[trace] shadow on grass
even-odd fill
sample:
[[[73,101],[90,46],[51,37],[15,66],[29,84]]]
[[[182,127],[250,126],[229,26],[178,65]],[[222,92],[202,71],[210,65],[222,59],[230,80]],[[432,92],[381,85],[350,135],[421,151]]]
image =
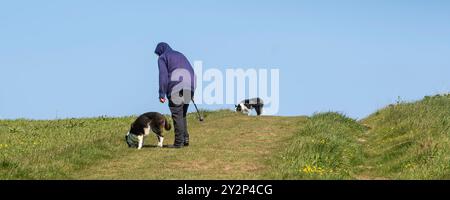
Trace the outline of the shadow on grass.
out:
[[[163,149],[162,148],[166,149],[166,148],[170,149],[174,148],[173,145],[163,145],[163,147],[159,147],[156,145],[144,145],[141,147],[146,148],[159,148]],[[184,148],[184,146],[183,146],[179,148]]]
[[[141,147],[146,148],[161,148],[156,145],[144,145]]]

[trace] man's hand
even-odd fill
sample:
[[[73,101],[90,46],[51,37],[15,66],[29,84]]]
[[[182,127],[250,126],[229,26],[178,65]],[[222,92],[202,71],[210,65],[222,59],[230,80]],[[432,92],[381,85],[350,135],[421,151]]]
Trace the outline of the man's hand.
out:
[[[166,99],[165,98],[161,98],[159,99],[161,103],[165,103]]]

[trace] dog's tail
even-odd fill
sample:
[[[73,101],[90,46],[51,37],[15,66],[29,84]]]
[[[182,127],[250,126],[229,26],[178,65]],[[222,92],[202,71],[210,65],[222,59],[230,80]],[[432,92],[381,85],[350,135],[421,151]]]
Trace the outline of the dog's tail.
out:
[[[169,121],[168,121],[166,117],[164,117],[165,122],[164,125],[165,130],[167,131],[171,130],[171,125]]]

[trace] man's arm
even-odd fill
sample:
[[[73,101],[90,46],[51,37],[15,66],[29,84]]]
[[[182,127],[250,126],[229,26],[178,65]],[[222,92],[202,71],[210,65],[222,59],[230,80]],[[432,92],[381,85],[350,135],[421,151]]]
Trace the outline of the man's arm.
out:
[[[158,60],[159,74],[159,97],[160,99],[164,99],[167,93],[168,83],[168,79],[169,79],[168,75],[168,71],[167,66],[163,58],[159,58]]]

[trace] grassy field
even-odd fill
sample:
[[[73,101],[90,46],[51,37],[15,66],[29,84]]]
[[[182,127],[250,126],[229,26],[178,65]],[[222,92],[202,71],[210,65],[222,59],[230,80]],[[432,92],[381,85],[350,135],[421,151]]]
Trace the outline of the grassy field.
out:
[[[146,145],[142,150],[128,149],[124,141],[124,136],[135,117],[117,118],[74,119],[50,121],[30,121],[26,120],[0,121],[0,149],[1,153],[0,174],[0,179],[262,179],[271,169],[269,163],[276,153],[282,150],[290,137],[306,119],[306,117],[249,117],[229,111],[205,112],[205,121],[201,123],[197,121],[195,114],[187,116],[191,135],[191,146],[183,149],[162,149],[153,147],[156,143],[156,137],[149,137],[146,141]],[[173,131],[167,134],[165,144],[173,142]]]
[[[398,103],[382,109],[359,122],[337,113],[322,113],[311,116],[294,136],[289,146],[281,155],[279,159],[281,161],[274,173],[274,178],[291,179],[406,179],[450,179],[450,95],[439,95],[432,97],[426,97],[421,101],[409,103]]]
[[[338,113],[330,113],[317,114],[309,118],[306,122],[289,141],[284,151],[278,158],[280,161],[275,170],[272,170],[273,178],[290,179],[354,179],[356,175],[355,172],[357,167],[362,165],[364,161],[364,155],[363,146],[357,139],[363,135],[366,128],[354,120],[346,117]]]
[[[450,95],[439,95],[432,97],[425,97],[422,101],[411,103],[400,103],[395,105],[391,105],[373,114],[361,122],[368,125],[373,128],[364,134],[365,145],[364,152],[366,159],[367,172],[369,176],[382,177],[393,179],[450,179]]]
[[[0,179],[450,179],[450,95],[427,97],[421,101],[410,103],[399,103],[380,110],[361,121],[357,121],[338,113],[321,113],[308,117],[250,117],[225,110],[210,112],[205,112],[205,122],[198,122],[194,113],[188,116],[189,129],[191,134],[191,147],[178,149],[155,148],[156,137],[150,136],[146,141],[146,146],[142,150],[128,149],[124,141],[124,136],[135,117],[113,118],[104,117],[85,119],[72,119],[48,121],[13,120],[0,120]],[[165,144],[173,143],[173,130],[167,134]]]

